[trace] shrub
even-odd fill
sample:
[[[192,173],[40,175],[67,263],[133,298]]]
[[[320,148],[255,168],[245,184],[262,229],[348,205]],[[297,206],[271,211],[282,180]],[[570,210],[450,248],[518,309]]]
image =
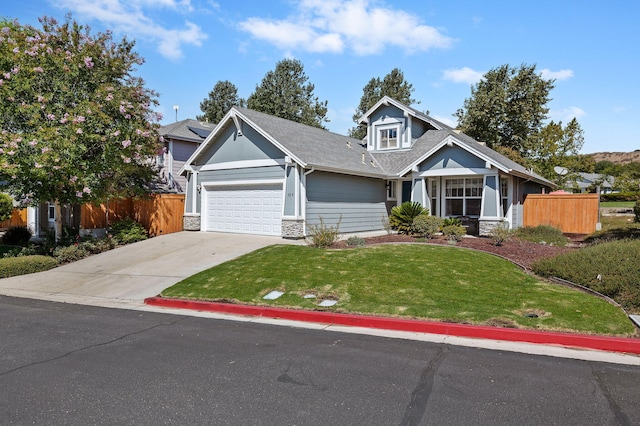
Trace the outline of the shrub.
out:
[[[547,225],[539,225],[534,227],[524,227],[516,229],[515,236],[519,239],[536,243],[564,246],[567,244],[568,240],[562,233],[562,231],[554,227]]]
[[[627,309],[640,314],[640,240],[632,241],[617,241],[599,244],[573,251],[551,258],[537,261],[532,266],[535,273],[542,276],[561,278],[588,287],[613,299]]]
[[[12,197],[5,193],[0,193],[0,222],[10,219],[14,210]]]
[[[439,232],[443,222],[442,218],[434,216],[422,214],[415,218],[412,224],[412,232],[416,234],[420,235],[427,239],[431,238],[436,232]]]
[[[588,244],[593,244],[618,240],[623,240],[640,239],[640,227],[631,225],[631,226],[618,227],[606,230],[598,231],[588,236],[583,241]]]
[[[634,216],[634,222],[636,223],[640,223],[640,199],[636,201],[633,208]]]
[[[459,225],[449,225],[447,226],[443,226],[442,231],[448,240],[453,241],[461,241],[464,235],[466,235],[466,230],[463,226]]]
[[[429,210],[425,208],[418,202],[405,201],[399,206],[395,206],[391,209],[391,213],[389,220],[391,227],[396,230],[401,234],[411,234],[412,230],[412,225],[415,218],[423,214],[428,214]]]
[[[603,202],[612,201],[633,201],[640,200],[640,192],[619,192],[615,193],[601,194],[599,199]]]
[[[28,256],[7,258],[0,259],[0,278],[4,278],[21,275],[48,270],[54,268],[57,264],[56,260],[48,256],[36,255],[32,256]]]
[[[361,247],[365,245],[365,241],[362,237],[356,236],[350,236],[346,241],[347,246],[354,247]]]
[[[148,239],[147,231],[141,224],[130,218],[126,218],[121,220],[120,220],[113,223],[110,228],[110,233],[117,243],[122,244],[127,244]]]
[[[339,228],[341,221],[341,216],[336,226],[326,225],[323,219],[320,215],[319,220],[319,224],[313,224],[309,225],[310,235],[312,245],[316,247],[325,248],[331,246],[338,240],[339,234]]]
[[[493,245],[497,246],[501,246],[503,243],[509,239],[511,233],[506,223],[502,222],[496,226],[490,231],[489,236],[491,240]]]
[[[458,225],[458,226],[462,225],[462,221],[460,219],[456,218],[445,218],[444,220],[443,218],[442,227],[444,227],[454,225]]]
[[[2,237],[2,243],[8,245],[18,245],[22,246],[27,245],[29,241],[32,236],[31,230],[26,227],[22,226],[15,226],[17,227],[12,227],[7,230]]]
[[[52,254],[56,261],[60,264],[68,263],[76,261],[88,256],[90,253],[86,249],[79,245],[72,245],[68,246],[59,246],[54,249]]]
[[[40,252],[35,246],[31,245],[26,247],[17,247],[10,250],[4,253],[3,257],[7,258],[12,257],[16,257],[29,256],[33,255],[40,254]]]

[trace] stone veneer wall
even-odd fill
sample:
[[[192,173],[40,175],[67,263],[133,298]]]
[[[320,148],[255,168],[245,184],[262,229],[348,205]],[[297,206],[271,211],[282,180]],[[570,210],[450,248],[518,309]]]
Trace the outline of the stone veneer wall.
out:
[[[304,220],[300,219],[296,220],[282,219],[282,238],[290,238],[297,239],[304,238]]]
[[[482,236],[489,236],[492,230],[498,226],[503,226],[503,220],[479,220],[479,235]]]
[[[191,214],[187,214],[183,216],[183,229],[186,231],[200,231],[201,227],[201,218],[199,214],[195,215]]]

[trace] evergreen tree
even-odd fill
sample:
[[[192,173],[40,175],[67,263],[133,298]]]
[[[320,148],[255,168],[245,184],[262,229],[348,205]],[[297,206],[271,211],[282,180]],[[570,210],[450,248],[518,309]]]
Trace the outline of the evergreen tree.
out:
[[[210,91],[208,97],[203,100],[200,104],[200,108],[203,114],[196,117],[199,121],[205,121],[217,124],[233,106],[244,106],[244,100],[238,96],[238,89],[234,84],[227,80],[223,81],[218,81],[215,85],[212,91]]]
[[[491,70],[485,74],[482,80],[472,87],[471,96],[464,101],[464,106],[456,112],[459,128],[465,133],[492,148],[507,147],[525,156],[531,148],[531,144],[542,128],[549,109],[547,105],[550,100],[549,94],[554,87],[554,80],[546,80],[536,73],[536,66],[523,64],[518,68],[512,68],[507,64]]]
[[[320,128],[324,128],[323,123],[330,121],[326,118],[327,110],[327,101],[321,102],[314,94],[314,85],[308,82],[308,78],[304,71],[302,63],[298,60],[292,59],[285,59],[276,64],[275,70],[268,72],[252,94],[247,98],[247,107],[251,109],[293,121]]]
[[[412,85],[405,80],[404,75],[398,68],[393,68],[382,80],[378,77],[373,78],[365,85],[360,102],[353,116],[353,121],[357,123],[360,118],[384,96],[388,96],[406,105],[410,105],[417,102],[410,97],[414,89]],[[367,128],[365,124],[358,124],[357,126],[349,130],[349,136],[353,137],[357,139],[362,139],[366,136]]]

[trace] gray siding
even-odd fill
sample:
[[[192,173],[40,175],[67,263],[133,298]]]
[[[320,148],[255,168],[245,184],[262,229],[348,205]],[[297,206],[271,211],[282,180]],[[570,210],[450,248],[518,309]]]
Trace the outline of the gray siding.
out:
[[[498,216],[497,204],[498,202],[497,198],[499,193],[497,186],[497,176],[486,176],[486,184],[483,189],[483,197],[482,201],[484,209],[484,216],[494,217]]]
[[[186,177],[185,180],[187,182],[185,186],[186,190],[185,195],[185,213],[193,213],[192,208],[193,196],[191,182],[190,182],[193,178],[193,174],[188,174],[188,180]]]
[[[171,171],[176,190],[179,192],[185,192],[187,187],[187,181],[185,177],[178,174],[179,171],[185,163],[197,149],[198,144],[192,142],[176,141],[174,140],[172,144],[173,152],[169,153],[173,156],[172,165],[172,171]]]
[[[247,126],[243,126],[243,133],[239,137],[234,126],[227,126],[216,139],[200,156],[201,160],[197,164],[212,164],[239,161],[275,159],[280,159],[284,158],[284,154],[262,136],[253,129]]]
[[[400,109],[396,107],[391,105],[385,106],[383,105],[371,114],[370,118],[370,122],[376,122],[384,117],[392,117],[400,121],[404,122],[404,112]]]
[[[236,181],[240,180],[284,179],[284,166],[270,166],[266,167],[244,168],[206,171],[202,171],[198,173],[199,183],[207,182]]]
[[[307,226],[319,224],[321,216],[326,225],[335,225],[340,221],[340,232],[345,233],[366,231],[383,229],[383,222],[388,216],[386,206],[386,190],[384,180],[343,175],[323,172],[314,172],[307,176],[307,199],[306,222]]]
[[[295,210],[296,194],[297,190],[296,185],[296,180],[297,168],[294,164],[294,166],[286,168],[285,192],[284,209],[284,216],[295,216]]]
[[[485,162],[481,159],[459,147],[451,147],[445,146],[420,165],[420,171],[455,168],[485,168]]]

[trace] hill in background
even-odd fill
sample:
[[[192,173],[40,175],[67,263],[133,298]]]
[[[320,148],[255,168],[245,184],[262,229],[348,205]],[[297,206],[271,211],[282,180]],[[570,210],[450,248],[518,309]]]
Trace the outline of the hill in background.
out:
[[[633,162],[640,162],[640,150],[636,150],[632,152],[601,152],[590,154],[586,154],[593,158],[596,163],[602,161],[608,161],[615,164],[627,164]]]

